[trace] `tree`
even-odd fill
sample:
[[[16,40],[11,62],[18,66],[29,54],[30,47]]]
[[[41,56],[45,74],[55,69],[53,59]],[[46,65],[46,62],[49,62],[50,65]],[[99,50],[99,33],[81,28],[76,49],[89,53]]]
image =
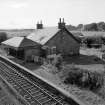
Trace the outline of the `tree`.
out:
[[[83,28],[83,24],[79,24],[76,28],[78,30],[84,29]]]
[[[105,31],[105,23],[104,22],[100,22],[98,23],[97,24],[98,30],[101,31]]]
[[[98,31],[98,28],[96,23],[90,23],[92,24],[88,24],[84,26],[84,30],[89,31]]]
[[[4,32],[0,32],[0,43],[6,40],[7,40],[7,33]]]

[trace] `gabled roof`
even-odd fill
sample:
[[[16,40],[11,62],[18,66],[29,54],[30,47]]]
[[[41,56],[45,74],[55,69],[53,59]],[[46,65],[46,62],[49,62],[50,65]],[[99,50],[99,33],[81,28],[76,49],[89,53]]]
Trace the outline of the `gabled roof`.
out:
[[[24,37],[14,37],[12,38],[11,38],[3,42],[2,43],[2,44],[16,48],[16,49],[21,48],[32,46],[39,45],[37,43],[31,40]]]
[[[48,28],[39,29],[35,30],[35,32],[30,34],[30,35],[27,36],[27,38],[41,44],[42,45],[43,45],[49,41],[52,37],[58,33],[61,29],[58,29],[58,27],[46,27]],[[74,35],[71,34],[73,33],[71,33],[65,28],[68,33],[77,41],[79,40],[77,39],[76,39]]]
[[[75,40],[79,43],[81,43],[80,36],[79,37],[80,33],[76,33],[72,31],[70,31],[66,28],[64,29],[68,32],[69,32],[69,35]]]
[[[27,38],[32,40],[36,42],[41,44],[42,45],[43,45],[51,38],[57,33],[60,29],[59,29],[56,27],[46,27],[48,28],[38,29],[34,31],[36,32],[29,34],[31,35],[27,36]]]

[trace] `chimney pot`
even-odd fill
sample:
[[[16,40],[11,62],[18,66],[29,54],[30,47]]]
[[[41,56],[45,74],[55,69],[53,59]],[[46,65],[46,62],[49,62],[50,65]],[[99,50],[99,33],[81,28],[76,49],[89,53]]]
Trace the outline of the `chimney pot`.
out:
[[[39,29],[43,29],[42,19],[39,24],[39,20],[37,23],[36,28]]]
[[[61,23],[61,17],[59,20],[59,23]]]
[[[64,17],[62,22],[60,17],[59,21],[58,26],[59,29],[61,29],[65,27]]]
[[[64,17],[63,19],[63,24],[64,22]]]

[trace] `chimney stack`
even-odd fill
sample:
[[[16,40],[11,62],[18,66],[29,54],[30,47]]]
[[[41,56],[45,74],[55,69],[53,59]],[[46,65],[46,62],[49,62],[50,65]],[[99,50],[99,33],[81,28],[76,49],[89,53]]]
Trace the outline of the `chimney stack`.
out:
[[[63,19],[63,24],[64,22],[64,17]]]
[[[64,17],[61,22],[61,18],[59,19],[58,28],[60,29],[65,28],[65,24],[66,24],[64,21]]]
[[[36,28],[39,29],[43,29],[42,19],[39,24],[39,22],[37,22]]]

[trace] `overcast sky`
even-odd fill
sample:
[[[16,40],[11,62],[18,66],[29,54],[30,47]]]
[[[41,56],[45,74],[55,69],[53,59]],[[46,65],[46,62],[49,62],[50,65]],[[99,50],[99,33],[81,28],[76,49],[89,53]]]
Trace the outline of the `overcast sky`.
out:
[[[0,28],[35,28],[37,21],[42,20],[45,26],[56,26],[58,22],[58,20],[61,16],[63,18],[64,16],[66,24],[70,24],[75,25],[82,23],[84,24],[94,22],[105,21],[105,0],[0,0]]]

